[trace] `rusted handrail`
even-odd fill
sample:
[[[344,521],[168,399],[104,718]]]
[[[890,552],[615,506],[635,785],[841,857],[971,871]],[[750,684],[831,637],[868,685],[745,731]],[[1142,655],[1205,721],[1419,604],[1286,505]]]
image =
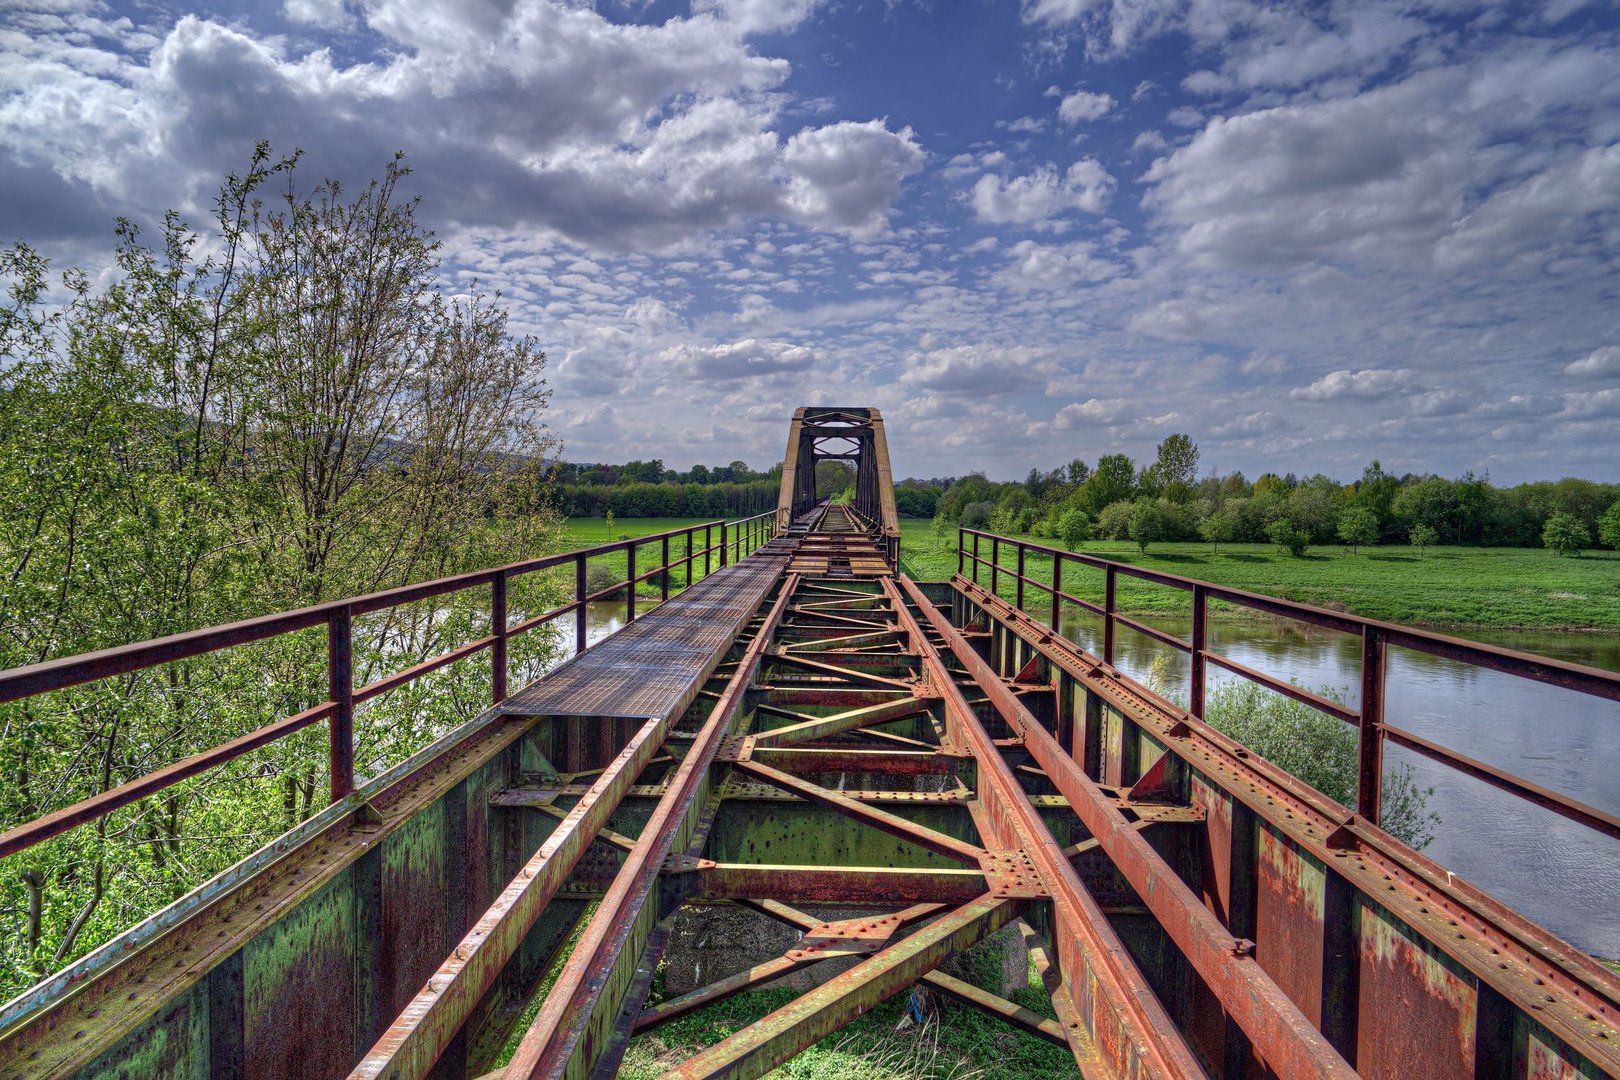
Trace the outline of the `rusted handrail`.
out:
[[[324,720],[329,720],[330,795],[334,803],[354,790],[353,719],[355,707],[424,675],[488,649],[492,654],[491,701],[498,705],[507,695],[507,642],[514,636],[571,613],[575,614],[575,654],[585,649],[587,604],[626,591],[627,621],[635,619],[636,585],[657,577],[661,580],[661,601],[669,598],[669,573],[684,566],[686,587],[692,584],[692,568],[701,558],[705,576],[712,570],[711,553],[719,552],[719,567],[727,565],[726,532],[742,525],[731,544],[739,560],[771,538],[773,514],[762,514],[733,523],[720,519],[681,528],[274,614],[0,671],[0,704],[325,625],[328,645],[328,700],[0,834],[1,859]],[[353,685],[353,620],[360,615],[482,586],[490,588],[490,634],[357,688]],[[514,625],[508,625],[507,588],[514,577],[569,564],[575,566],[574,599]],[[586,569],[589,559],[622,553],[626,556],[626,578],[609,586],[588,592]],[[661,558],[655,568],[637,573],[637,550],[656,543]],[[670,539],[686,539],[684,555],[671,559]],[[693,546],[699,532],[705,536],[702,548]],[[716,525],[722,532],[719,543],[712,539]]]
[[[958,574],[979,584],[980,566],[988,567],[991,593],[998,596],[1002,575],[1013,580],[1017,607],[1024,610],[1026,586],[1044,592],[1050,600],[1050,627],[1058,630],[1063,604],[1070,603],[1103,617],[1103,663],[1114,666],[1116,625],[1122,625],[1190,656],[1188,711],[1202,719],[1208,663],[1338,718],[1358,729],[1357,813],[1375,825],[1380,823],[1383,747],[1388,741],[1609,836],[1620,838],[1620,818],[1386,723],[1384,713],[1387,647],[1392,645],[1606,699],[1620,702],[1620,674],[1590,667],[1264,595],[966,528],[958,530]],[[1362,642],[1362,680],[1360,706],[1354,710],[1207,649],[1208,601],[1212,599],[1356,636]],[[1192,641],[1184,640],[1117,612],[1117,577],[1122,575],[1192,593]],[[1105,600],[1102,606],[1064,591],[1064,564],[1075,564],[1104,571]],[[1030,554],[1050,559],[1052,583],[1028,575],[1027,560]],[[1014,552],[1015,566],[1003,562],[1003,549]],[[990,557],[981,556],[981,540],[989,540]]]

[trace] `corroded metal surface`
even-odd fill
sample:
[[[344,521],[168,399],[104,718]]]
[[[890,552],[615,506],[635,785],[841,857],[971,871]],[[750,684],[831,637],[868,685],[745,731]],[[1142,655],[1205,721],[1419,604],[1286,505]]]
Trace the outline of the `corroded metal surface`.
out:
[[[508,699],[501,708],[511,715],[536,716],[655,717],[677,712],[689,702],[690,696],[781,576],[786,560],[773,554],[763,552],[714,574],[618,631],[614,635],[564,664],[534,685]]]

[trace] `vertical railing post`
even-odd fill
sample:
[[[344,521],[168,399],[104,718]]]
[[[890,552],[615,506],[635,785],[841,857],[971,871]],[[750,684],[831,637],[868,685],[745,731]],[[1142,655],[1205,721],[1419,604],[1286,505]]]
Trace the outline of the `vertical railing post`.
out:
[[[670,549],[669,538],[666,534],[662,539],[661,546],[661,559],[662,563],[661,578],[661,601],[668,601],[670,591]]]
[[[1381,802],[1386,643],[1383,631],[1371,626],[1364,626],[1362,633],[1362,676],[1358,749],[1357,813],[1374,825],[1380,824]]]
[[[575,602],[576,655],[584,651],[587,643],[587,615],[585,599],[587,591],[586,557],[582,555],[575,558]]]
[[[1050,626],[1054,632],[1060,632],[1062,584],[1062,569],[1063,559],[1061,553],[1054,552],[1052,559],[1052,585]]]
[[[491,617],[491,634],[493,638],[491,653],[492,677],[492,704],[499,705],[507,695],[508,636],[507,599],[507,578],[504,570],[498,570],[492,580]]]
[[[337,802],[350,795],[354,786],[353,735],[353,685],[352,620],[350,607],[346,605],[333,609],[328,620],[329,699],[332,703],[329,725],[330,798],[332,802]]]
[[[965,542],[966,538],[965,531],[959,526],[957,547],[958,559],[958,565],[957,572],[958,576],[964,576],[965,554]],[[978,568],[975,565],[975,577]]]
[[[1201,718],[1204,714],[1206,685],[1207,598],[1204,586],[1196,584],[1193,589],[1189,707],[1191,714]]]
[[[995,596],[999,597],[999,553],[1000,537],[992,534],[992,554],[990,576],[990,592]]]
[[[713,546],[712,539],[712,524],[705,524],[704,558],[705,564],[704,576],[706,577],[712,572],[711,555]]]
[[[1116,569],[1110,564],[1105,571],[1104,624],[1104,662],[1110,666],[1114,664],[1115,641],[1115,624],[1114,619],[1116,608]]]
[[[972,577],[975,584],[979,584],[980,574],[980,534],[974,531],[973,538],[973,573]]]
[[[633,622],[636,614],[635,608],[636,598],[636,542],[631,540],[626,548],[627,560],[627,575],[626,624]]]
[[[720,544],[719,564],[722,569],[728,565],[728,524],[725,520],[720,522]]]
[[[685,556],[684,561],[685,571],[684,576],[685,586],[688,590],[692,586],[694,528],[688,528],[685,533]]]
[[[1015,605],[1019,610],[1023,610],[1025,598],[1026,554],[1027,550],[1026,545],[1020,542],[1017,546],[1017,562],[1015,597]]]

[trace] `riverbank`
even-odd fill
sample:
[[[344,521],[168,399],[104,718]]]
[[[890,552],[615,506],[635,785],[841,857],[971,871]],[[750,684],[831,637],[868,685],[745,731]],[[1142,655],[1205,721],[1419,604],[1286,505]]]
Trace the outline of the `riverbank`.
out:
[[[1076,549],[1079,553],[1384,620],[1440,628],[1461,628],[1620,632],[1620,553],[1590,552],[1580,558],[1561,558],[1541,549],[1430,547],[1421,557],[1411,547],[1364,547],[1354,554],[1339,546],[1314,548],[1298,559],[1267,545],[1231,544],[1214,553],[1209,544],[1154,544],[1144,556],[1129,542],[1086,542]],[[917,580],[944,580],[956,571],[955,533],[938,539],[925,520],[902,521],[902,567]],[[1143,614],[1185,612],[1190,604],[1186,592],[1123,577],[1118,579],[1118,603],[1122,612]],[[1065,592],[1101,602],[1103,573],[1065,567]],[[1050,572],[1030,559],[1031,576],[1045,580]]]

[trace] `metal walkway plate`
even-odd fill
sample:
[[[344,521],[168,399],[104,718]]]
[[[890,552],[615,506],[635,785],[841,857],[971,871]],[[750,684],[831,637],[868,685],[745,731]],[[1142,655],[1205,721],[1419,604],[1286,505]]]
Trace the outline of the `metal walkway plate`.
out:
[[[683,709],[781,575],[788,559],[774,554],[756,553],[738,564],[719,570],[569,661],[505,702],[501,711],[521,716],[666,717]]]

